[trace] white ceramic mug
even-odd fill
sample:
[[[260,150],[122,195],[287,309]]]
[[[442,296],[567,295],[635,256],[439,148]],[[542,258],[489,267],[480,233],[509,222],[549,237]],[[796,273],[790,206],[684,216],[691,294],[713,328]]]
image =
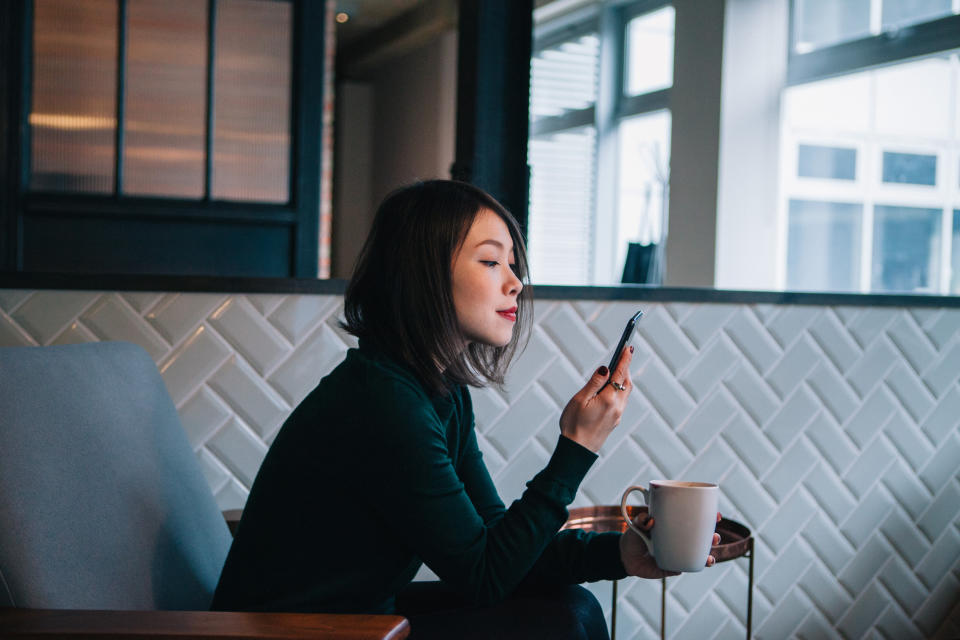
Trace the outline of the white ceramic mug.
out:
[[[624,493],[621,502],[621,512],[629,527],[643,538],[658,566],[663,570],[683,572],[697,572],[704,568],[710,551],[716,526],[716,518],[718,503],[718,485],[710,483],[661,480],[654,480],[649,483],[649,489],[642,486],[631,486]],[[627,499],[634,490],[643,493],[651,515],[655,520],[651,535],[635,526],[627,512]]]

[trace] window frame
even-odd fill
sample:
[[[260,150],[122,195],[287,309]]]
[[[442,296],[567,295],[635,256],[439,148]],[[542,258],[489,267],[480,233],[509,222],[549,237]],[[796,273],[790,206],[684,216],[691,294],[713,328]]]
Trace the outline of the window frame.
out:
[[[673,0],[638,0],[628,3],[616,0],[602,0],[585,8],[535,26],[532,57],[552,46],[589,33],[597,33],[600,43],[597,77],[597,97],[592,106],[555,116],[531,120],[529,138],[534,138],[592,125],[595,131],[596,159],[593,184],[591,222],[593,233],[592,261],[587,270],[587,285],[611,283],[620,284],[616,261],[618,239],[613,232],[619,212],[619,124],[626,118],[662,111],[671,112],[671,87],[632,96],[625,94],[626,50],[626,29],[631,19],[674,5]],[[676,38],[674,38],[674,57],[676,53]],[[666,237],[666,219],[663,232]]]
[[[813,185],[832,196],[840,194],[843,202],[856,202],[862,206],[859,293],[885,293],[872,290],[873,255],[876,250],[873,234],[875,219],[874,209],[878,206],[898,206],[941,209],[940,266],[935,294],[950,295],[950,252],[952,238],[948,238],[948,225],[958,204],[955,194],[960,194],[960,184],[951,181],[949,174],[950,145],[930,144],[925,140],[895,144],[883,139],[866,139],[859,135],[843,134],[858,150],[857,176],[853,182],[798,177],[795,156],[800,144],[820,144],[828,141],[815,136],[791,135],[781,131],[782,161],[779,199],[780,225],[785,230],[780,252],[779,289],[785,289],[788,278],[787,233],[789,226],[789,201],[796,198],[809,199],[816,196],[798,191],[799,185]],[[798,53],[796,49],[796,0],[789,0],[787,66],[784,90],[797,86],[960,49],[960,13]],[[936,185],[883,183],[882,164],[884,151],[915,153],[937,156]],[[829,140],[830,145],[838,144],[838,138]]]
[[[77,242],[122,233],[122,221],[137,221],[147,226],[159,224],[186,238],[203,224],[252,240],[261,232],[284,238],[285,255],[256,255],[276,249],[258,248],[241,256],[222,246],[198,260],[169,242],[169,258],[144,263],[142,272],[173,275],[303,277],[318,277],[320,210],[321,142],[324,74],[322,66],[308,63],[324,59],[326,4],[300,0],[267,0],[291,3],[291,96],[288,201],[280,203],[212,199],[210,195],[212,158],[213,74],[216,0],[208,0],[208,34],[204,196],[197,199],[122,194],[119,190],[122,180],[124,42],[128,26],[125,17],[126,0],[118,0],[118,68],[114,190],[112,194],[36,191],[29,189],[31,141],[29,121],[32,78],[33,0],[15,0],[0,7],[0,22],[6,42],[0,54],[0,75],[8,97],[3,106],[0,138],[5,154],[0,166],[7,190],[0,202],[0,229],[5,230],[6,241],[0,241],[0,269],[13,272],[65,270],[54,254],[55,248],[33,245],[24,224],[40,220],[49,225],[80,221],[89,238],[79,238]],[[122,271],[103,267],[111,258],[101,256],[68,270],[86,273],[118,273]],[[166,247],[156,247],[156,253],[165,255]]]

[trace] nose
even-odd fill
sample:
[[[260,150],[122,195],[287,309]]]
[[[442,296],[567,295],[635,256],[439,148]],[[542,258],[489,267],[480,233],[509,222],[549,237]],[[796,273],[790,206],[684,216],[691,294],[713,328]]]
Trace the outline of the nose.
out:
[[[513,269],[508,266],[506,270],[507,274],[507,277],[504,283],[504,291],[509,295],[517,296],[523,288],[523,284],[513,271]]]

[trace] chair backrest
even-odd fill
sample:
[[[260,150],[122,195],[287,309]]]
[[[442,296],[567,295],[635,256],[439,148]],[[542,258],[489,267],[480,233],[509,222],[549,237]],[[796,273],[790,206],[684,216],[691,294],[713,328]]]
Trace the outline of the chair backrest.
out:
[[[33,608],[160,610],[207,610],[232,539],[192,450],[158,369],[143,348],[127,343],[95,343],[69,346],[0,348],[0,605]]]

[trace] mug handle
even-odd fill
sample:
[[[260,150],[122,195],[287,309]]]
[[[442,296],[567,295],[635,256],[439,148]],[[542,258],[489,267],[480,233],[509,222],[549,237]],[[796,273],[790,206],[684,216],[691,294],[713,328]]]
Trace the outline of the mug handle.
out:
[[[649,494],[647,488],[639,485],[635,485],[628,488],[624,493],[621,500],[621,513],[629,528],[639,535],[644,541],[651,555],[655,555],[652,539],[647,532],[637,527],[632,521],[627,512],[627,501],[630,494],[634,491],[639,491],[643,493],[645,502],[648,502]]]

